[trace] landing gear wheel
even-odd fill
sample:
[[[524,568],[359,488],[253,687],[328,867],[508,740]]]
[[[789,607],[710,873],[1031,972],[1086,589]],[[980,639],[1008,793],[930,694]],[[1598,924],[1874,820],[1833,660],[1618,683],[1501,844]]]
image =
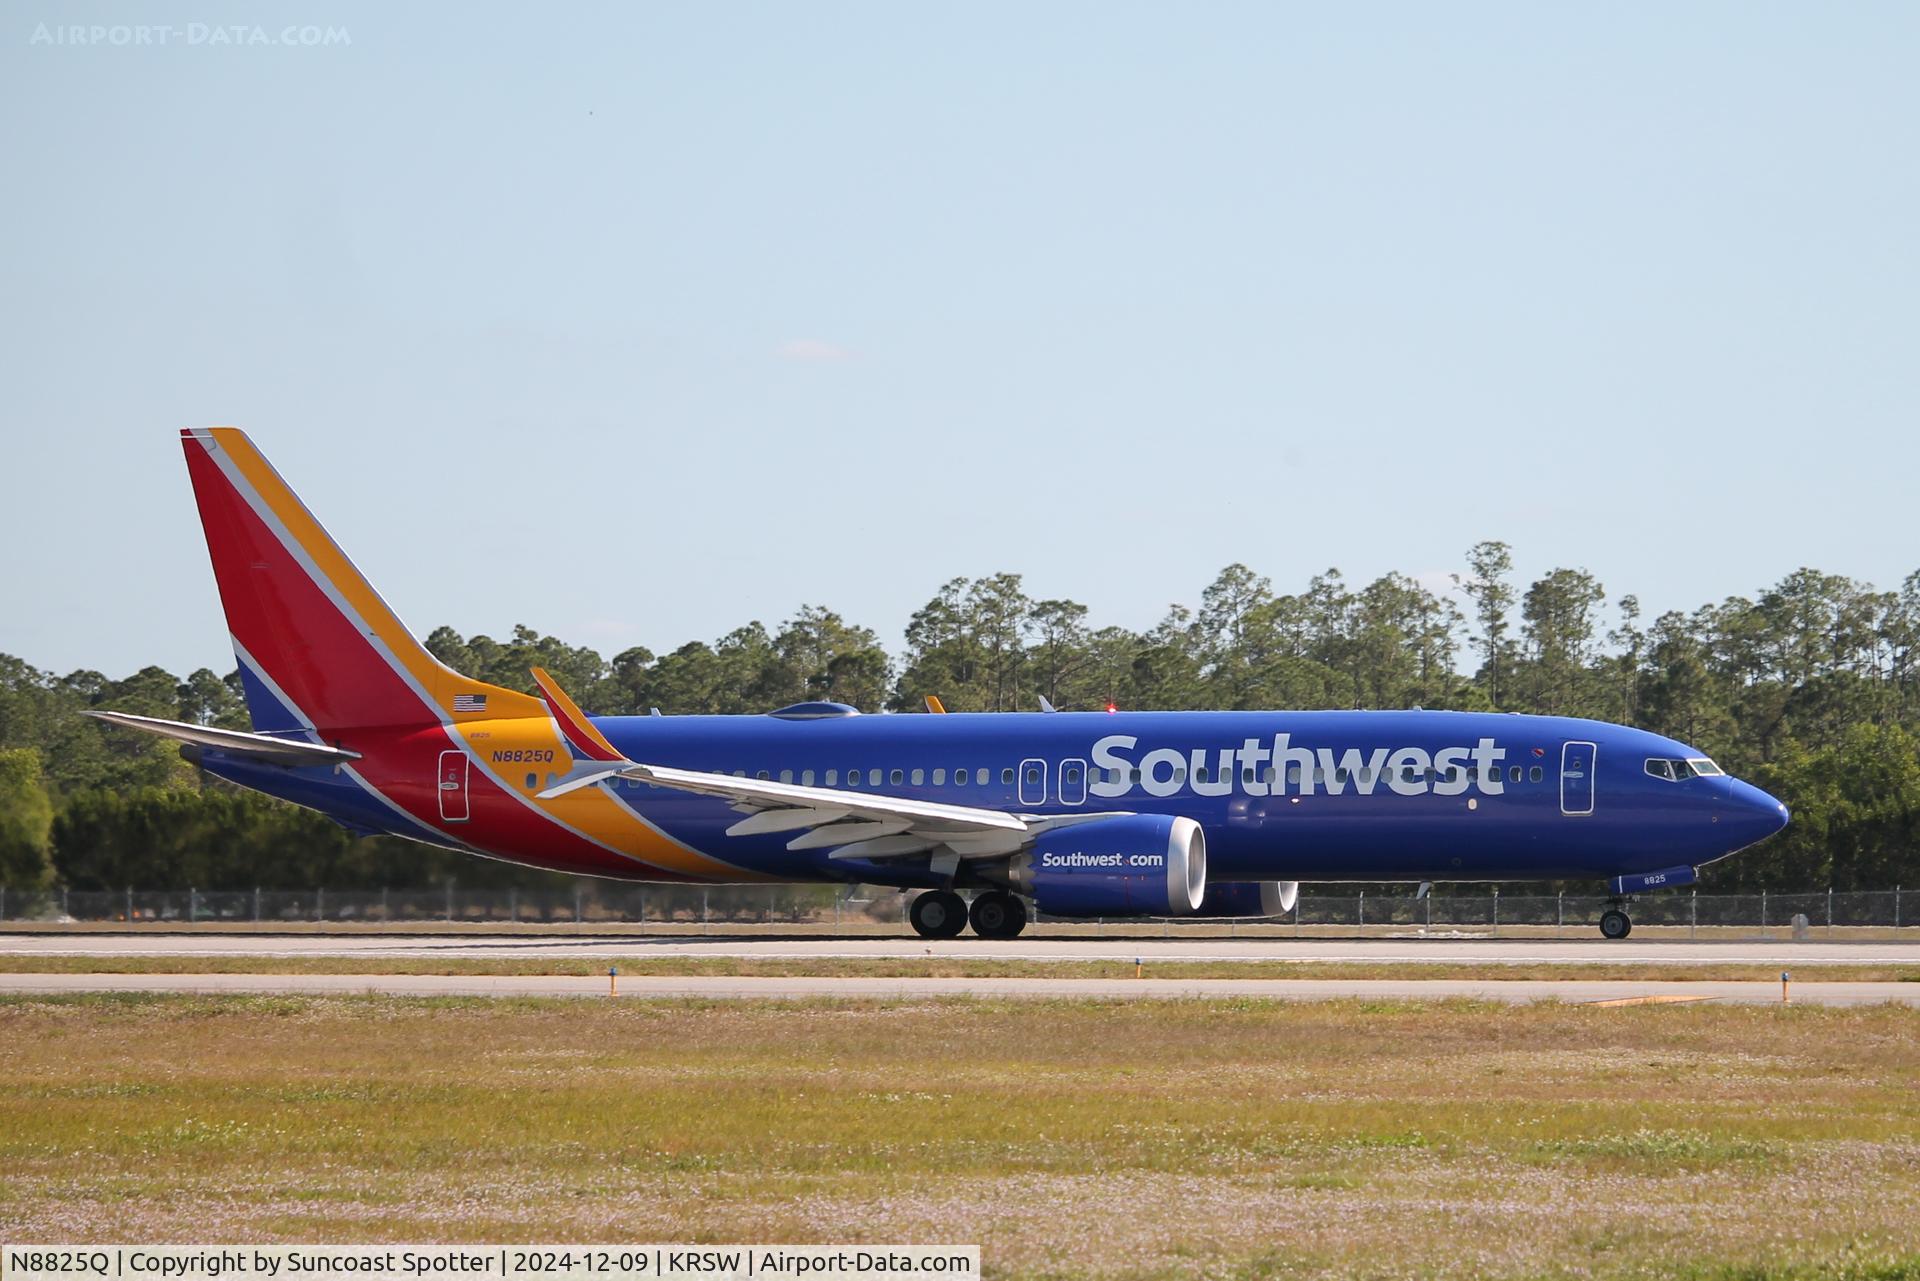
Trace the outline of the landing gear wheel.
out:
[[[1616,908],[1605,911],[1600,919],[1600,930],[1604,937],[1611,940],[1625,939],[1631,933],[1632,923],[1626,912]]]
[[[1028,919],[1024,904],[1015,896],[1002,891],[990,891],[981,894],[973,900],[969,914],[974,933],[983,938],[994,939],[1013,939],[1025,929]]]
[[[922,893],[913,900],[909,912],[909,919],[916,933],[922,938],[943,939],[956,937],[964,930],[968,922],[968,911],[966,903],[958,894],[945,890],[935,890]]]

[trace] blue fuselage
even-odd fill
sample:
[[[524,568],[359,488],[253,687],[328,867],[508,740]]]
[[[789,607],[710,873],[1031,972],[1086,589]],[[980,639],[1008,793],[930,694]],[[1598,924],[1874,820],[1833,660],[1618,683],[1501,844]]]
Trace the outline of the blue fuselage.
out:
[[[1648,762],[1695,760],[1712,770],[1700,752],[1659,735],[1602,722],[1526,715],[1409,711],[992,714],[594,718],[595,725],[626,758],[685,769],[1027,814],[1106,811],[1190,817],[1205,829],[1209,881],[1509,880],[1599,878],[1705,863],[1757,841],[1785,824],[1786,809],[1764,792],[1723,774],[1692,772],[1678,779],[1649,771]],[[943,883],[923,860],[850,860],[823,849],[790,851],[787,834],[726,835],[741,814],[719,799],[621,779],[610,784],[614,798],[658,831],[755,879],[857,881],[913,887]],[[484,849],[466,832],[433,832],[368,802],[364,790],[325,770],[276,771],[207,754],[208,769],[332,814],[350,824],[528,861],[528,850]]]

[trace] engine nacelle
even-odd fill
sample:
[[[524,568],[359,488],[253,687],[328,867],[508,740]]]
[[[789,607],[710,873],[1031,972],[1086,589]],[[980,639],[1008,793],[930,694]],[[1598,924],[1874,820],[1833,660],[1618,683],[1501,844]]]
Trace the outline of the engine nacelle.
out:
[[[1264,882],[1209,882],[1197,914],[1203,917],[1223,918],[1246,917],[1278,917],[1292,911],[1298,897],[1298,883],[1290,881],[1268,881]]]
[[[1031,850],[1015,859],[1009,871],[1013,888],[1032,897],[1041,911],[1055,916],[1191,915],[1206,894],[1204,833],[1198,823],[1188,818],[1152,815],[1125,815],[1070,825],[1038,836]]]

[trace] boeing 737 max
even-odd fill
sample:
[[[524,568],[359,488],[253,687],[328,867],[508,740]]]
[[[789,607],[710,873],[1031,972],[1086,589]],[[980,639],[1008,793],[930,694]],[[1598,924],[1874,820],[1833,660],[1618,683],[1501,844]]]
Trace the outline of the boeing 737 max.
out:
[[[209,773],[318,811],[360,832],[385,833],[567,873],[656,882],[860,882],[920,890],[909,916],[922,936],[1015,936],[1029,919],[1028,903],[1057,916],[1271,915],[1290,909],[1300,881],[1488,881],[1605,878],[1616,901],[1601,922],[1608,937],[1625,937],[1631,894],[1691,883],[1698,867],[1768,836],[1787,822],[1786,807],[1682,743],[1634,728],[1570,718],[1432,711],[1192,712],[864,715],[837,703],[806,703],[751,716],[589,716],[537,668],[534,695],[461,676],[418,643],[246,437],[233,428],[184,431],[185,453],[254,728],[248,733],[98,711],[105,720],[182,740]]]

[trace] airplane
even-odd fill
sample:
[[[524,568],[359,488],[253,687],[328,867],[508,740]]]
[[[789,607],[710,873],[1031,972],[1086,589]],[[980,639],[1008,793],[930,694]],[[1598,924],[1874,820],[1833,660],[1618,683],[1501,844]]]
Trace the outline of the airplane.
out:
[[[866,715],[838,702],[806,702],[750,716],[590,716],[540,668],[530,671],[536,694],[484,683],[442,665],[407,629],[240,429],[185,429],[182,441],[253,729],[242,732],[100,710],[99,719],[175,739],[209,774],[315,810],[360,833],[389,834],[563,873],[636,881],[869,883],[914,892],[908,921],[925,938],[1018,936],[1035,910],[1056,917],[1261,917],[1292,911],[1301,882],[1606,880],[1610,896],[1600,933],[1625,939],[1635,894],[1693,883],[1699,867],[1770,836],[1789,821],[1786,806],[1687,745],[1648,731],[1592,720],[1504,713],[1405,710],[972,713]]]

